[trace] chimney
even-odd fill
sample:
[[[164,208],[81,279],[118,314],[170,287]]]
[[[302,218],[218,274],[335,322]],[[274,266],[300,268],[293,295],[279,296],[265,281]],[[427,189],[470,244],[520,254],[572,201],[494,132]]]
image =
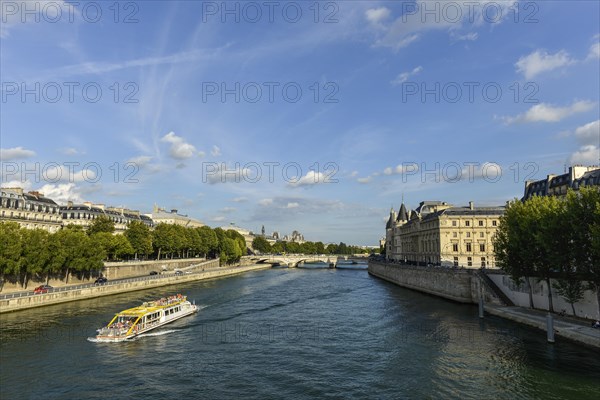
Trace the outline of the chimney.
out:
[[[171,213],[173,214],[177,214],[178,210],[176,209],[171,209]]]
[[[68,202],[67,200],[67,206],[68,208],[72,208],[73,206],[73,202],[69,200]]]
[[[469,208],[470,210],[474,210],[474,203],[473,201],[469,201]]]

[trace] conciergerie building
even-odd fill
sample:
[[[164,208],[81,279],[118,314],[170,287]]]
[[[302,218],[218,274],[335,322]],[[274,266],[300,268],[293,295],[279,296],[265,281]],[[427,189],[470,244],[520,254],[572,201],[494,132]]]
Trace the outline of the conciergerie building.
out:
[[[493,250],[492,240],[499,224],[500,217],[504,214],[505,207],[476,207],[472,201],[466,207],[457,207],[441,201],[422,201],[415,210],[407,210],[403,202],[398,213],[392,208],[386,227],[386,257],[388,261],[420,265],[457,266],[469,268],[496,267]]]

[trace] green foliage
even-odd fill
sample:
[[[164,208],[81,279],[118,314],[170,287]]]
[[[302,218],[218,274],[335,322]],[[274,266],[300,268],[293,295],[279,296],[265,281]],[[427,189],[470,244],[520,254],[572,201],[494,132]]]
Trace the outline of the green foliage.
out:
[[[214,230],[207,226],[203,226],[199,228],[196,228],[199,238],[200,242],[200,246],[199,253],[202,255],[208,256],[209,254],[214,256],[219,248],[219,244],[217,236]]]
[[[583,188],[576,192],[570,191],[564,199],[547,196],[540,197],[536,196],[524,202],[516,201],[511,202],[500,222],[498,229],[494,238],[494,250],[498,266],[510,275],[518,283],[523,277],[537,277],[546,281],[549,287],[548,291],[550,310],[552,310],[550,279],[557,276],[562,277],[558,284],[559,294],[572,304],[580,298],[581,280],[590,280],[593,289],[600,289],[600,191],[596,188]],[[600,292],[596,292],[600,300]]]
[[[144,257],[152,253],[152,235],[148,226],[140,221],[133,221],[129,223],[127,228],[124,233],[125,236],[128,240],[132,247],[135,254],[140,257]]]
[[[87,232],[90,236],[96,233],[103,232],[110,233],[114,233],[115,228],[114,223],[111,219],[105,216],[99,216],[98,218],[94,219],[88,228]]]
[[[0,275],[15,275],[19,272],[22,242],[20,225],[14,222],[2,222],[0,225]]]
[[[269,253],[271,250],[271,246],[269,242],[263,237],[262,236],[258,236],[253,239],[252,243],[252,247],[254,250],[263,254]]]
[[[554,283],[553,286],[556,290],[558,294],[562,297],[571,305],[572,309],[573,315],[576,315],[574,304],[583,298],[584,294],[585,288],[582,281],[578,279],[571,278],[569,279],[561,279]]]

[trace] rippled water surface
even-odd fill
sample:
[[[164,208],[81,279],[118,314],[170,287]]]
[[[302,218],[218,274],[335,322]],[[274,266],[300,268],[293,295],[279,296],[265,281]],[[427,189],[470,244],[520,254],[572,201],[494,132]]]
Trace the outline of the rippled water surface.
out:
[[[54,398],[67,399],[97,399],[290,398],[347,398],[600,399],[600,353],[562,341],[553,346],[545,343],[545,333],[492,317],[479,321],[476,307],[457,304],[401,288],[370,276],[360,266],[356,269],[276,269],[254,272],[234,277],[162,288],[0,315],[0,399]],[[126,343],[95,343],[88,340],[114,313],[142,302],[178,292],[186,294],[203,308],[198,313]]]

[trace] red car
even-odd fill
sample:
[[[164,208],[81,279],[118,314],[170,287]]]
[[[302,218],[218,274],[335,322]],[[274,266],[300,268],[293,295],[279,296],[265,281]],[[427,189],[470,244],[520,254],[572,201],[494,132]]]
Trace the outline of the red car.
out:
[[[36,287],[34,290],[34,294],[39,294],[46,293],[52,290],[54,288],[49,285],[43,285]]]

